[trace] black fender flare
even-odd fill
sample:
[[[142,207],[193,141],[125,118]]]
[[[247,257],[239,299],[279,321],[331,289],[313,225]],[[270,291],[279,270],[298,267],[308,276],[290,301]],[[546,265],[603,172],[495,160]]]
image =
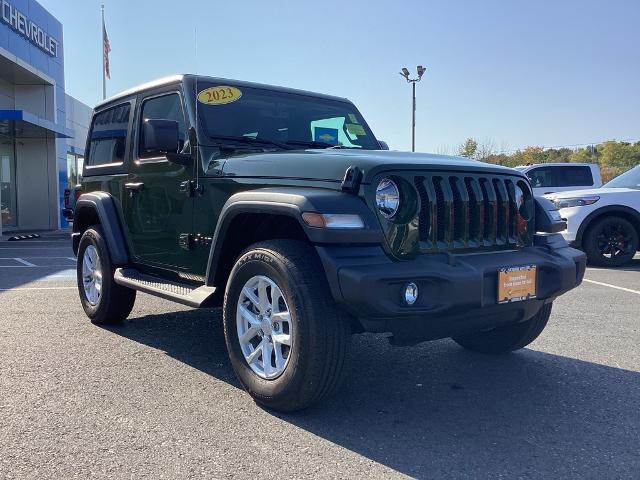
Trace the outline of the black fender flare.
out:
[[[280,187],[278,188],[263,188],[240,192],[233,195],[227,200],[221,210],[213,237],[206,274],[206,285],[213,285],[217,284],[216,268],[223,253],[223,246],[226,233],[233,220],[240,214],[251,213],[277,214],[292,217],[299,223],[309,241],[314,244],[381,244],[384,240],[378,220],[361,197],[335,190],[315,188]],[[303,212],[358,214],[365,224],[363,229],[333,229],[310,227],[302,219]]]
[[[88,215],[94,215],[98,218],[112,261],[113,265],[125,265],[129,263],[129,254],[115,200],[109,193],[100,191],[82,194],[76,202],[72,236],[74,253],[77,253],[80,237],[83,233],[82,228],[88,226],[83,220]]]
[[[640,212],[624,205],[608,205],[599,208],[590,213],[582,222],[576,234],[575,244],[581,245],[584,234],[592,223],[603,215],[613,215],[617,213],[621,213],[627,217],[631,217],[639,235],[640,235]]]

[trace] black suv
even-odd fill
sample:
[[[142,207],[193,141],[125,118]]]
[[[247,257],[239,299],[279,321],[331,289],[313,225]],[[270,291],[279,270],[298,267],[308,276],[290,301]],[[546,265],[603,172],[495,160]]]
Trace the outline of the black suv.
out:
[[[584,254],[570,247],[557,232],[565,227],[553,205],[544,199],[534,198],[527,178],[515,170],[455,157],[387,151],[383,142],[378,141],[357,108],[346,99],[308,92],[218,78],[185,75],[163,79],[117,95],[95,107],[88,141],[81,196],[76,203],[73,239],[79,292],[86,315],[95,323],[121,323],[131,311],[138,290],[194,307],[222,306],[226,341],[231,363],[241,383],[258,403],[284,412],[303,408],[331,393],[339,379],[350,335],[355,332],[390,332],[393,343],[405,345],[449,336],[465,348],[488,353],[504,353],[526,346],[540,334],[548,320],[555,298],[580,284],[586,267]]]

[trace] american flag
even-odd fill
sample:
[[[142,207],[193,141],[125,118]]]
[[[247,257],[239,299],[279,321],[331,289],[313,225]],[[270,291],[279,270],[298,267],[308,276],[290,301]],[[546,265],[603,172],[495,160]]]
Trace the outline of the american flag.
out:
[[[104,73],[106,77],[110,79],[109,54],[111,50],[107,33],[104,21],[104,17],[102,22],[103,38],[103,63]]]

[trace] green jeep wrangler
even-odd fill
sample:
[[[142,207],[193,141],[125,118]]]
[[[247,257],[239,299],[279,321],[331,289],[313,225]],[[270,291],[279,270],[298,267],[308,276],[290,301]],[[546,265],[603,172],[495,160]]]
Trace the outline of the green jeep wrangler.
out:
[[[304,408],[328,395],[339,381],[351,333],[386,332],[394,343],[404,345],[450,337],[465,348],[486,353],[502,353],[525,347],[541,333],[549,318],[553,300],[582,282],[586,259],[580,251],[570,248],[557,232],[565,227],[552,203],[533,196],[527,177],[515,170],[461,158],[390,151],[377,139],[356,107],[346,99],[291,89],[185,74],[150,83],[113,97],[95,107],[87,144],[82,195],[76,203],[73,242],[77,260],[77,281],[82,307],[95,324],[120,323],[131,313],[137,290],[194,307],[222,306],[225,337],[231,364],[242,386],[261,404],[282,412]]]

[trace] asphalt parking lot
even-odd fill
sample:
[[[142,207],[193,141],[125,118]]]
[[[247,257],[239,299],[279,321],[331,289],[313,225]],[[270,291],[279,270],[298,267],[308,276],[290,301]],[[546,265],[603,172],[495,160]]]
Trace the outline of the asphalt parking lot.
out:
[[[369,335],[353,337],[346,380],[333,400],[295,415],[278,415],[259,408],[239,387],[226,356],[219,310],[192,310],[140,293],[130,319],[119,327],[102,328],[91,325],[83,313],[75,288],[73,255],[67,240],[39,240],[0,242],[0,478],[182,478],[193,477],[334,478],[393,477],[448,478],[639,478],[640,462],[640,256],[628,267],[616,270],[588,269],[583,285],[556,301],[549,327],[531,347],[507,356],[492,357],[466,352],[449,340],[421,344],[416,347],[391,347],[383,337]]]

